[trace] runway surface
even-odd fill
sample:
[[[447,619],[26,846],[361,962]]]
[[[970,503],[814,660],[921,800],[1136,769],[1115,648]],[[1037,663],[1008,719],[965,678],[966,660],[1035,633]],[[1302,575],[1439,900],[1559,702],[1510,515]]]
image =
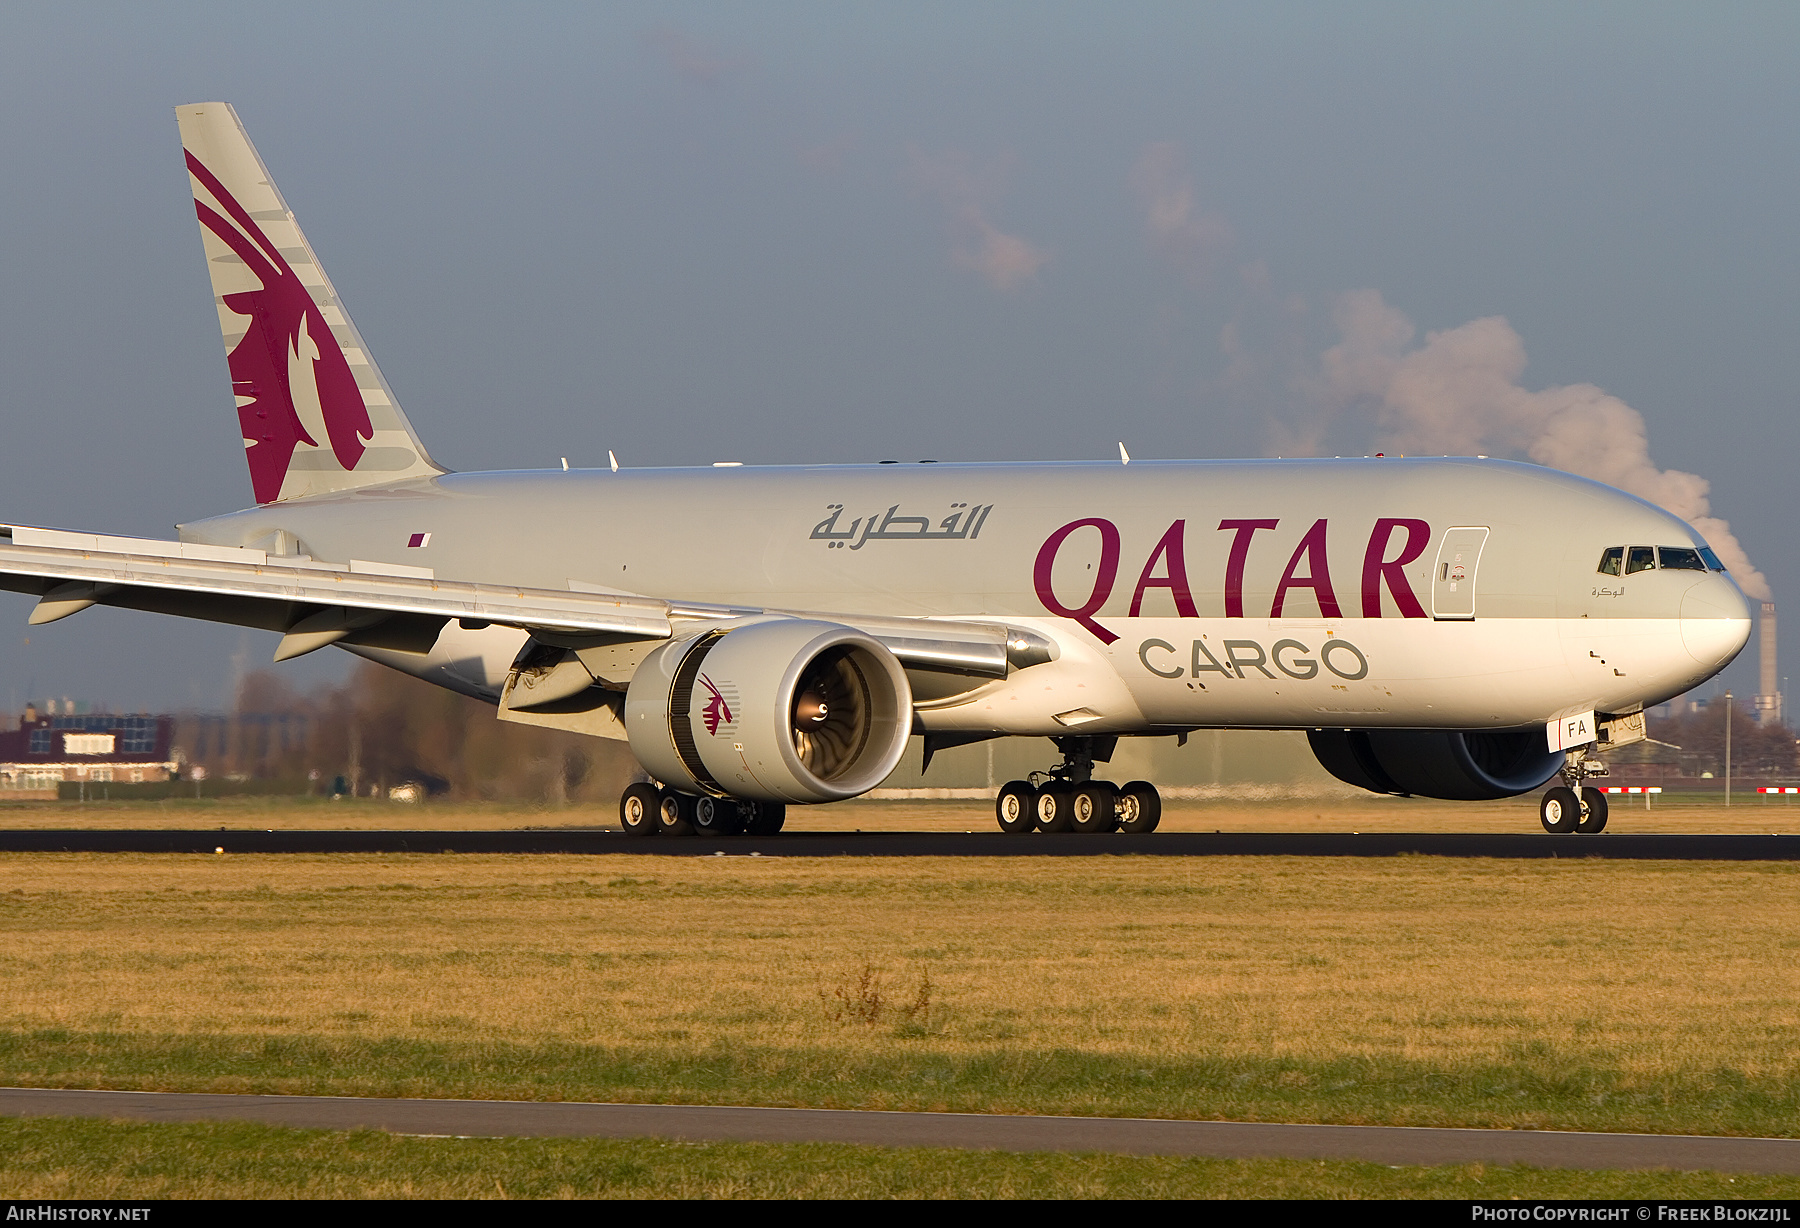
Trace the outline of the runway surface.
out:
[[[249,1121],[291,1127],[338,1130],[369,1128],[404,1134],[470,1137],[652,1137],[694,1141],[820,1142],[902,1147],[941,1147],[1029,1152],[1054,1151],[1229,1158],[1340,1159],[1411,1165],[1482,1163],[1589,1169],[1669,1169],[1800,1175],[1800,1140],[1564,1132],[1282,1124],[740,1107],[161,1093],[0,1088],[0,1115],[110,1118],[156,1122]]]
[[[1378,857],[1404,855],[1521,859],[1594,858],[1641,860],[1800,861],[1800,835],[1696,834],[1604,834],[1598,835],[1407,833],[1158,833],[1147,835],[1030,834],[917,832],[787,833],[772,837],[631,837],[609,830],[506,830],[484,831],[375,830],[70,830],[0,830],[0,852],[303,853],[500,853],[795,857],[866,856],[1313,856]]]

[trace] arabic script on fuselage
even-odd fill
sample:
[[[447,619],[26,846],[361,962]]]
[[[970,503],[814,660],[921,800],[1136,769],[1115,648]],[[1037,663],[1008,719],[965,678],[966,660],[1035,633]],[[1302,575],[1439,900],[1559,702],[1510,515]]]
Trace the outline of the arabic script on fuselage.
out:
[[[978,537],[983,524],[994,505],[952,503],[949,514],[941,519],[935,529],[928,515],[900,515],[900,504],[893,505],[884,512],[854,518],[846,529],[838,525],[846,508],[841,504],[827,504],[830,515],[811,529],[810,540],[827,542],[829,548],[847,548],[858,551],[871,541],[935,541],[972,540]]]

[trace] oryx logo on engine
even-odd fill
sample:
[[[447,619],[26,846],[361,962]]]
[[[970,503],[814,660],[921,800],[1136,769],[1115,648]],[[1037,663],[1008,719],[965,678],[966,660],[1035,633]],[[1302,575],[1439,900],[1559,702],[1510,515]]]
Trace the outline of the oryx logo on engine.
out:
[[[700,674],[699,680],[710,696],[703,708],[702,719],[709,735],[716,736],[721,724],[731,724],[734,719],[729,702],[718,686],[714,684],[706,674]]]

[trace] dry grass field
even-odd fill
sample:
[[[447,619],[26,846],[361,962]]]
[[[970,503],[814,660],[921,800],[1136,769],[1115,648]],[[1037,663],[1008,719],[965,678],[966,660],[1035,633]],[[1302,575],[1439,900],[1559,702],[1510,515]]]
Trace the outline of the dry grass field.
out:
[[[828,859],[432,856],[130,856],[0,855],[0,1082],[32,1085],[741,1103],[1792,1135],[1800,1118],[1800,867],[1772,864],[1283,859]]]
[[[417,828],[447,830],[534,828],[618,828],[615,805],[530,806],[476,802],[408,804],[365,800],[239,798],[235,799],[68,803],[44,802],[0,803],[0,830],[26,828],[193,828],[330,829]],[[1328,795],[1309,799],[1198,800],[1172,799],[1167,803],[1161,830],[1260,832],[1540,832],[1534,796],[1489,803],[1438,802],[1427,799]],[[1768,798],[1741,793],[1728,808],[1716,795],[1658,797],[1646,809],[1642,798],[1614,798],[1608,830],[1617,833],[1716,832],[1733,833],[1800,832],[1800,796]],[[787,831],[994,831],[991,802],[857,800],[838,804],[790,809]]]

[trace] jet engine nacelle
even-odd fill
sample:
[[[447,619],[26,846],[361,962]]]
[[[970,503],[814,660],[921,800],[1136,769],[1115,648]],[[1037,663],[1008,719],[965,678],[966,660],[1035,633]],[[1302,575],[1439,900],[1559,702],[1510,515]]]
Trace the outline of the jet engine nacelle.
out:
[[[893,771],[904,752],[912,723],[912,698],[906,675],[892,652],[870,636],[847,626],[818,621],[778,619],[725,627],[673,641],[653,651],[638,668],[626,692],[625,719],[631,748],[644,768],[663,783],[683,791],[783,803],[818,803],[848,799],[875,787]]]
[[[1309,730],[1309,742],[1320,764],[1340,780],[1374,792],[1413,795],[1450,800],[1494,800],[1530,792],[1546,784],[1564,764],[1564,753],[1549,751],[1542,727],[1516,730],[1476,731],[1382,730],[1371,731]]]

